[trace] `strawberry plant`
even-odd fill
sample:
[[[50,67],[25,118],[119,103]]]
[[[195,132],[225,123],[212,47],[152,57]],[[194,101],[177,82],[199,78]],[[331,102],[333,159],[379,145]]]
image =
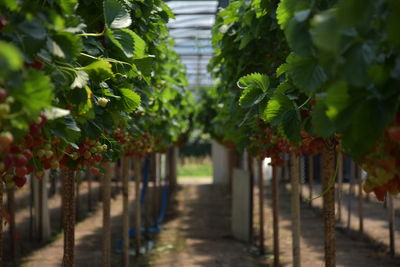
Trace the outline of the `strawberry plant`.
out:
[[[185,90],[187,85],[184,68],[172,47],[166,24],[173,14],[166,4],[161,0],[149,1],[89,0],[45,1],[9,0],[0,2],[0,178],[10,186],[23,186],[26,181],[26,174],[32,174],[40,180],[48,169],[62,169],[67,176],[66,187],[73,191],[74,171],[88,168],[95,176],[104,172],[104,162],[115,161],[125,155],[139,154],[143,155],[168,148],[190,129],[188,120],[191,116],[193,100],[191,94]],[[73,207],[68,204],[66,234],[66,245],[64,266],[73,265]],[[73,193],[64,191],[65,203],[73,203]]]

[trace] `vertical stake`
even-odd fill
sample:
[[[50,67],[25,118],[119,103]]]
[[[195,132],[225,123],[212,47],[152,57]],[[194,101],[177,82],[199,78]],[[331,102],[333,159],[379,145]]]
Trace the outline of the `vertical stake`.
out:
[[[299,156],[293,153],[290,158],[291,162],[291,206],[292,228],[292,242],[293,264],[294,267],[301,267],[300,248],[300,233],[301,229],[300,222],[300,206],[299,187],[300,177]]]

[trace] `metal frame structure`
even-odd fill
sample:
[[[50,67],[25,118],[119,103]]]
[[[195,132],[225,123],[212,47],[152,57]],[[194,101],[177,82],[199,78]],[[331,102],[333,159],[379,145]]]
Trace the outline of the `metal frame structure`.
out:
[[[215,22],[215,18],[219,7],[227,7],[229,0],[174,0],[170,1],[166,1],[167,5],[171,8],[175,15],[176,19],[167,24],[171,35],[175,42],[174,50],[181,56],[182,62],[186,65],[187,71],[187,77],[189,81],[189,87],[194,88],[204,86],[211,86],[213,83],[211,75],[207,70],[207,65],[213,54],[213,49],[211,45],[211,30]]]

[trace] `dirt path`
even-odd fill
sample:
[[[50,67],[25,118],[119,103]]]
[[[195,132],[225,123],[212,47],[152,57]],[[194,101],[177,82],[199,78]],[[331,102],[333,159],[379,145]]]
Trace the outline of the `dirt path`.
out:
[[[102,220],[102,213],[101,204],[97,204],[94,212],[88,217],[77,223],[75,233],[75,259],[76,266],[101,266],[101,242]],[[57,267],[61,266],[63,250],[63,239],[61,233],[56,240],[30,254],[22,259],[22,266],[35,267]],[[111,199],[111,213],[113,228],[112,227],[113,242],[120,237],[119,233],[119,229],[121,229],[122,199],[122,195],[118,194],[114,199]],[[131,184],[131,191],[133,191],[133,184]],[[95,189],[99,189],[97,185]]]
[[[176,193],[167,213],[167,220],[163,226],[163,230],[155,239],[155,247],[151,252],[134,263],[132,258],[132,266],[179,267],[201,266],[210,267],[253,267],[270,266],[271,257],[257,258],[251,255],[251,246],[237,241],[232,238],[230,232],[230,199],[223,188],[209,184],[204,184],[204,182],[194,184],[186,181]],[[337,266],[372,267],[380,266],[384,267],[400,266],[400,258],[391,258],[375,245],[361,240],[338,229],[337,234]],[[102,210],[98,210],[78,224],[76,228],[76,267],[100,266],[101,250]],[[302,224],[301,252],[302,260],[302,266],[313,267],[323,267],[323,225],[321,215],[304,203],[301,208]],[[290,198],[287,190],[282,187],[280,207],[280,237],[282,266],[291,266]],[[26,257],[24,266],[33,267],[47,267],[60,266],[63,240],[59,238],[47,246]],[[120,195],[111,202],[112,230],[112,244],[114,248],[116,240],[120,238],[122,205],[122,199]],[[265,199],[266,205],[266,241],[267,251],[272,252],[272,222],[269,188],[267,186]],[[121,255],[114,251],[112,257],[112,266],[121,266]],[[132,207],[134,197],[132,196]]]
[[[338,227],[336,232],[337,248],[337,266],[358,267],[390,267],[400,266],[400,258],[392,258],[385,252],[384,248],[357,237],[344,231]],[[320,267],[324,266],[323,220],[321,214],[316,210],[311,209],[306,203],[302,203],[301,208],[301,258],[302,266],[313,267]],[[292,251],[291,237],[290,194],[288,186],[280,188],[280,233],[281,255],[281,261],[283,266],[291,266],[292,262],[291,249]],[[266,214],[265,216],[266,222],[267,244],[268,248],[272,248],[272,217],[270,188],[267,188],[266,207]]]
[[[387,209],[385,209],[382,202],[378,202],[375,197],[371,193],[370,201],[363,200],[364,224],[364,230],[363,237],[373,240],[387,248],[389,247],[388,213]],[[358,204],[358,200],[356,196],[351,196],[351,212],[350,227],[354,236],[359,236],[359,223]],[[347,183],[343,190],[342,205],[342,219],[339,225],[345,232],[347,230],[349,213],[348,204],[350,196]],[[400,241],[400,213],[398,208],[400,203],[399,198],[395,197],[394,200],[394,206],[397,208],[395,222],[395,240],[399,243]],[[322,199],[318,198],[312,201],[313,207],[320,210],[322,209]],[[309,190],[308,186],[303,186],[303,195],[309,197]],[[314,188],[315,195],[321,193],[321,186],[317,184]],[[397,254],[400,254],[399,244],[397,245]],[[336,202],[336,213],[337,215],[338,206]]]
[[[267,266],[266,261],[254,258],[248,253],[249,247],[243,243],[237,241],[232,238],[230,234],[230,215],[229,200],[223,190],[219,187],[208,184],[196,185],[187,184],[178,192],[177,197],[178,205],[176,218],[165,224],[164,230],[161,234],[157,243],[160,248],[166,247],[165,250],[156,251],[152,254],[149,266],[169,267],[182,266],[186,267],[195,266],[215,267],[220,266],[226,267],[231,266],[244,267],[249,266]]]

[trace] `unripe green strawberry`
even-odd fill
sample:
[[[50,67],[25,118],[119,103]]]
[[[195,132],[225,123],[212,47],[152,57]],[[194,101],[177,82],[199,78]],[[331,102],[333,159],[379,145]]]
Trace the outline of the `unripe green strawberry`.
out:
[[[5,103],[1,103],[0,106],[0,118],[2,118],[7,115],[8,115],[10,111],[10,107],[9,104]]]
[[[97,101],[98,105],[102,107],[106,107],[109,101],[109,99],[102,97],[98,98]]]

